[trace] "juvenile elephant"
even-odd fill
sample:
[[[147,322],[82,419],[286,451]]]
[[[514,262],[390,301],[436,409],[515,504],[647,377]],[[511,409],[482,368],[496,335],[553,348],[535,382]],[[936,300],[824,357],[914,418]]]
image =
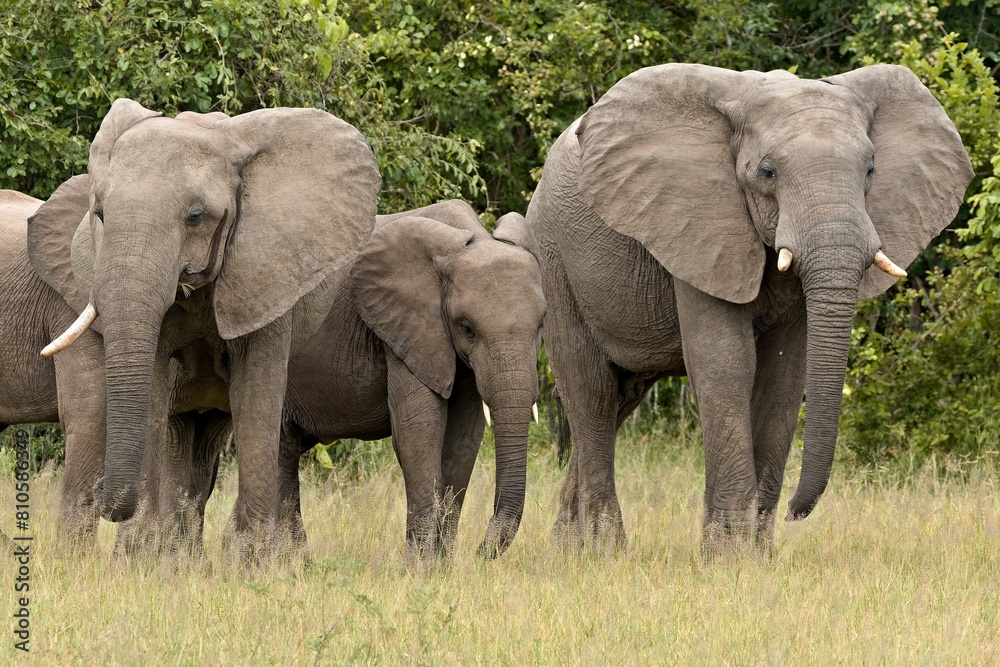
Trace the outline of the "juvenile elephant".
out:
[[[543,335],[574,440],[557,526],[587,540],[619,544],[624,537],[613,466],[616,429],[658,377],[688,374],[698,401],[707,462],[703,542],[706,552],[753,537],[765,549],[769,544],[788,451],[804,390],[807,404],[801,482],[789,505],[789,519],[803,519],[814,509],[830,475],[856,300],[880,294],[905,273],[888,258],[906,266],[953,218],[974,173],[954,126],[924,85],[904,66],[873,66],[820,80],[802,80],[786,72],[737,72],[699,65],[671,64],[641,69],[618,82],[588,112],[565,131],[549,152],[526,218],[539,242],[549,310]]]
[[[45,344],[68,327],[78,316],[58,293],[41,280],[30,267],[27,252],[27,220],[42,205],[41,201],[15,191],[0,191],[0,370],[0,430],[17,423],[60,422],[66,437],[66,452],[59,517],[59,534],[75,540],[85,540],[93,533],[97,520],[93,499],[94,487],[103,469],[105,434],[105,389],[104,354],[100,337],[92,331],[84,332],[74,347],[55,361],[39,356],[38,352]],[[88,208],[87,192],[78,189],[73,196],[66,195],[62,204],[82,215]]]
[[[502,554],[513,539],[521,521],[525,494],[528,428],[538,390],[536,364],[545,305],[534,241],[521,216],[512,212],[499,220],[492,238],[469,205],[458,200],[382,217],[351,269],[345,269],[340,291],[318,336],[290,362],[281,463],[282,516],[301,537],[298,483],[298,455],[315,444],[342,438],[378,439],[392,435],[393,446],[403,472],[407,499],[406,538],[409,552],[426,556],[452,547],[465,494],[484,431],[484,402],[495,418],[496,476],[493,517],[478,553],[486,558]],[[326,405],[317,398],[331,397]]]
[[[102,516],[116,522],[132,517],[138,504],[140,472],[148,434],[165,434],[169,400],[168,361],[182,347],[201,341],[222,351],[219,365],[227,380],[239,465],[239,494],[234,513],[235,529],[251,548],[261,545],[276,517],[277,493],[275,470],[288,358],[311,338],[325,318],[339,283],[339,272],[373,228],[380,179],[372,151],[354,127],[318,109],[265,109],[230,118],[220,114],[189,114],[167,119],[129,99],[115,101],[93,142],[89,159],[90,207],[82,222],[57,215],[44,204],[29,223],[29,254],[34,270],[81,314],[79,321],[46,352],[52,353],[67,346],[77,332],[92,325],[104,335],[107,388],[107,447],[100,503]],[[157,450],[170,458],[170,440]]]
[[[375,230],[352,267],[344,267],[334,303],[318,334],[290,359],[278,475],[282,522],[298,540],[304,540],[299,501],[299,456],[314,444],[343,438],[376,439],[390,436],[403,472],[407,499],[406,545],[409,554],[426,558],[451,549],[470,476],[484,432],[484,401],[495,416],[496,472],[494,515],[479,551],[484,558],[502,554],[516,534],[524,506],[528,427],[537,393],[536,363],[545,306],[534,242],[520,214],[503,216],[492,238],[469,205],[457,200],[379,218]],[[211,460],[216,451],[184,457]],[[204,488],[205,481],[189,483]]]

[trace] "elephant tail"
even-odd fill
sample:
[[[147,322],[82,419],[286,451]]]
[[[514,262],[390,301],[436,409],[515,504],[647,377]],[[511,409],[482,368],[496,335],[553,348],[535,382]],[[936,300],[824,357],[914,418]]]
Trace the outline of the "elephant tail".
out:
[[[555,409],[549,411],[549,425],[551,430],[555,430],[557,434],[557,463],[560,468],[564,468],[568,462],[572,447],[572,442],[569,422],[566,413],[565,409],[558,395],[558,391],[554,388],[551,395],[551,404]],[[553,429],[553,415],[554,413],[555,428]]]

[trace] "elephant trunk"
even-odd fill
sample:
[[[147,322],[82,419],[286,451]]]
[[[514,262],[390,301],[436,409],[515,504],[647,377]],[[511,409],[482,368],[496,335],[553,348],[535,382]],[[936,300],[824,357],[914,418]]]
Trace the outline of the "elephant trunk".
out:
[[[532,408],[537,396],[537,350],[533,343],[529,345],[516,343],[492,346],[486,359],[476,359],[477,383],[480,394],[491,409],[493,418],[496,459],[496,481],[493,516],[490,521],[486,536],[479,548],[479,555],[485,558],[494,558],[504,553],[516,535],[523,514],[526,482],[528,432],[532,414]]]
[[[516,535],[523,514],[526,480],[528,431],[533,399],[530,394],[520,392],[522,397],[502,401],[507,405],[493,409],[496,458],[496,484],[494,502],[494,515],[490,521],[486,535],[479,549],[480,555],[485,558],[494,558],[504,553]]]
[[[174,297],[177,277],[165,266],[157,279],[149,264],[149,259],[137,254],[121,260],[113,260],[95,268],[105,279],[95,290],[95,299],[103,326],[106,361],[107,396],[107,439],[104,476],[99,491],[98,500],[102,516],[109,521],[118,522],[131,518],[137,509],[142,460],[152,424],[150,418],[157,370],[157,353],[162,320]],[[145,290],[136,294],[139,285]]]
[[[842,260],[839,267],[830,269],[811,268],[800,272],[806,299],[807,327],[806,372],[806,410],[802,470],[799,484],[789,504],[789,520],[806,518],[814,508],[827,485],[832,468],[858,288],[864,264],[860,256],[855,268],[845,268]]]

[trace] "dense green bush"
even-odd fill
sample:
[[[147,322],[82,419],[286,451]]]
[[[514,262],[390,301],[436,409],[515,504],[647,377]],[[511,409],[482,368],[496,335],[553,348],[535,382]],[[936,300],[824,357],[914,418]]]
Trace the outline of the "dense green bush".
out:
[[[386,90],[362,37],[349,31],[334,2],[303,0],[251,3],[240,0],[109,0],[100,4],[75,0],[14,0],[0,22],[0,186],[46,198],[67,177],[85,171],[90,140],[116,97],[131,97],[146,106],[173,115],[181,111],[240,113],[263,107],[302,106],[323,108],[359,127],[375,149],[384,181],[381,205],[386,211],[425,204],[464,193],[476,194],[480,187],[472,144],[430,132],[424,125],[399,117],[396,98]]]

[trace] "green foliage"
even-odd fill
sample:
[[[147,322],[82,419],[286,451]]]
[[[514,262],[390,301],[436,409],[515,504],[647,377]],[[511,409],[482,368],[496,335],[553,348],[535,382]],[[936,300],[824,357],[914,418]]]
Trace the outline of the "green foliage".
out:
[[[312,472],[322,479],[326,479],[335,474],[339,480],[364,481],[381,468],[391,456],[393,443],[389,439],[369,441],[353,439],[342,439],[326,444],[317,444],[304,454],[300,460],[300,466]]]
[[[850,368],[847,378],[843,416],[844,443],[859,462],[874,465],[899,462],[916,468],[931,455],[977,460],[997,455],[996,435],[1000,430],[1000,416],[991,409],[1000,393],[1000,347],[995,343],[1000,327],[1000,291],[979,291],[976,286],[982,279],[982,270],[965,262],[963,251],[945,246],[940,249],[942,263],[955,263],[949,274],[937,268],[920,288],[907,288],[886,301],[870,300],[861,306],[854,332]]]
[[[996,153],[992,159],[993,175],[983,179],[980,190],[968,199],[973,212],[967,228],[958,231],[959,239],[974,242],[965,248],[966,257],[974,266],[973,270],[978,281],[976,285],[976,294],[995,292],[1000,286],[994,276],[1000,269],[1000,146]]]
[[[61,466],[65,458],[65,440],[59,425],[54,423],[27,425],[23,426],[29,432],[30,472],[33,475],[43,469],[46,465]],[[0,433],[0,478],[13,477],[16,463],[16,426],[11,426]]]
[[[480,187],[473,146],[453,137],[444,137],[400,115],[395,97],[385,88],[361,37],[349,30],[334,1],[282,0],[272,3],[246,3],[239,0],[113,0],[100,4],[69,0],[14,0],[9,15],[0,22],[0,163],[7,167],[0,175],[0,186],[46,198],[65,178],[86,170],[89,142],[114,99],[127,96],[171,116],[181,111],[240,113],[263,107],[290,106],[323,108],[357,126],[375,149],[384,178],[383,210],[425,205],[464,192],[477,193]]]
[[[619,79],[640,67],[671,61],[697,61],[735,68],[781,66],[784,52],[772,45],[769,36],[777,24],[771,3],[704,1],[682,2],[668,7],[639,2],[540,0],[529,4],[499,0],[476,3],[454,0],[393,0],[356,5],[346,14],[349,22],[364,38],[390,94],[399,101],[401,112],[437,132],[470,142],[476,149],[479,167],[487,186],[486,192],[464,192],[480,211],[521,211],[534,188],[545,153],[557,135]]]

